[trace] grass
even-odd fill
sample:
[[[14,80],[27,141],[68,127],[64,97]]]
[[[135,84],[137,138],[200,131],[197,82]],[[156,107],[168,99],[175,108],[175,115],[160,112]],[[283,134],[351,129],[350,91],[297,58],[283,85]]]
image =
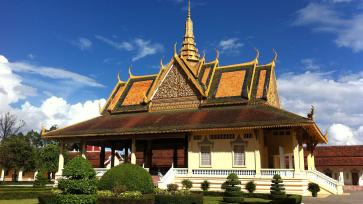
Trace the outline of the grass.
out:
[[[218,203],[224,199],[221,197],[205,196],[204,197],[203,203],[206,204],[220,204]],[[266,203],[271,201],[272,200],[268,200],[259,198],[244,198],[244,201],[249,202],[253,202]]]
[[[38,204],[38,200],[36,199],[22,199],[18,200],[0,200],[0,204]]]
[[[34,203],[34,199],[36,200],[39,195],[49,194],[51,192],[51,188],[36,188],[30,187],[10,186],[1,186],[0,189],[0,204],[5,203],[19,203],[21,204]]]

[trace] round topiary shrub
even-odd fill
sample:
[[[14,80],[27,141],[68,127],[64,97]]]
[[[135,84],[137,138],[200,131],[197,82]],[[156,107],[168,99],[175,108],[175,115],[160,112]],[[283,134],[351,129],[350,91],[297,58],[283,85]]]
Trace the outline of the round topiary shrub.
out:
[[[223,198],[223,201],[220,202],[220,204],[235,203],[239,203],[243,200],[241,192],[241,188],[242,187],[236,186],[241,184],[241,183],[237,175],[233,173],[232,173],[227,177],[227,181],[225,183],[225,190]]]
[[[40,170],[37,174],[35,178],[35,180],[33,184],[33,187],[41,188],[45,187],[48,181],[48,177],[46,176],[46,172],[44,170]]]
[[[64,178],[59,181],[58,185],[58,189],[60,189],[62,193],[57,196],[57,203],[62,204],[92,204],[96,203],[96,197],[97,183],[96,174],[94,170],[88,161],[84,157],[77,156],[66,164],[63,173]]]
[[[154,188],[151,176],[146,170],[139,166],[127,163],[117,166],[112,168],[105,173],[101,178],[99,182],[99,190],[113,190],[117,186],[124,186],[127,191],[139,191],[143,193],[149,193],[153,192],[153,188]]]
[[[182,188],[186,190],[190,190],[191,189],[193,184],[192,185],[192,181],[188,179],[184,179],[182,182]]]
[[[246,183],[245,188],[249,193],[253,193],[256,189],[256,183],[255,185],[254,181],[248,181],[250,182]]]
[[[285,191],[284,185],[280,175],[276,174],[273,176],[272,183],[270,188],[270,192],[272,196],[272,198],[276,199],[285,198],[287,197]]]
[[[317,195],[320,190],[320,188],[318,184],[311,182],[312,183],[308,183],[308,190],[312,193],[312,197],[317,197]]]
[[[208,191],[210,186],[210,185],[209,181],[205,180],[201,183],[201,188],[203,191],[204,192]]]

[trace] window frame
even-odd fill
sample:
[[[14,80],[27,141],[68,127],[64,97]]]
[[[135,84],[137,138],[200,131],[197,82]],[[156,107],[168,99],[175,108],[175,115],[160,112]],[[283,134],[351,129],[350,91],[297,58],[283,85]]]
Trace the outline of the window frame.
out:
[[[206,144],[200,144],[199,159],[199,166],[202,167],[207,168],[211,168],[212,166],[212,145]],[[209,148],[210,160],[210,164],[208,165],[204,165],[202,162],[202,149],[203,147],[207,147]]]
[[[242,168],[246,167],[246,145],[242,143],[238,143],[236,144],[232,144],[232,167],[237,168]],[[235,146],[242,146],[244,151],[243,152],[243,164],[241,165],[236,164],[235,161]]]

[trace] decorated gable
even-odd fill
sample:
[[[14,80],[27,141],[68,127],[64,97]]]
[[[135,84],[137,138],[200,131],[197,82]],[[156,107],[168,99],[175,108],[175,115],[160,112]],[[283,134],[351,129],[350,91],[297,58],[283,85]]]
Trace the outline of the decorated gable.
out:
[[[154,98],[153,96],[152,100],[165,99],[175,98],[197,96],[197,92],[195,88],[192,83],[188,79],[186,75],[179,66],[179,65],[174,64],[169,70],[167,74],[165,75],[160,84],[155,91]]]

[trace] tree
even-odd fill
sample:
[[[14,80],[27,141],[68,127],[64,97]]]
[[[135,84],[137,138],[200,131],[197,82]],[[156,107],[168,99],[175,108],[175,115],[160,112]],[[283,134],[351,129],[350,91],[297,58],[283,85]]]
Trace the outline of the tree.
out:
[[[276,174],[273,177],[270,189],[270,192],[272,196],[272,198],[277,199],[282,198],[286,198],[285,188],[284,187],[283,180],[282,180],[280,175]]]
[[[220,202],[220,204],[225,204],[230,203],[237,204],[244,200],[243,199],[241,192],[241,188],[242,187],[236,186],[241,184],[241,183],[237,175],[233,173],[232,173],[228,175],[227,180],[225,183],[225,190],[223,198],[223,201]]]
[[[50,173],[53,173],[54,176],[54,174],[58,169],[58,165],[60,149],[59,149],[58,145],[54,144],[48,144],[38,150],[37,163],[38,163],[37,166],[39,169],[42,169],[48,172],[48,177],[50,177]]]
[[[21,129],[22,128],[24,127],[25,123],[23,120],[18,120],[17,116],[12,114],[9,112],[0,115],[0,139],[4,139],[8,137],[13,135],[17,135]]]
[[[62,190],[62,194],[58,195],[57,203],[62,204],[77,204],[81,203],[86,204],[95,204],[96,200],[97,182],[96,173],[89,162],[83,157],[77,156],[70,161],[65,167],[63,173],[64,178],[60,179],[58,185],[58,189]]]
[[[23,170],[27,171],[28,170],[30,171],[35,169],[35,150],[24,137],[20,136],[13,136],[3,140],[0,145],[0,165],[4,168],[9,170],[13,170],[13,180],[17,181],[16,175],[19,170]]]
[[[33,130],[29,131],[28,131],[25,136],[26,140],[28,140],[30,144],[34,146],[35,148],[39,148],[43,146],[44,146],[45,142],[46,143],[44,139],[42,139],[40,134],[37,132]]]

